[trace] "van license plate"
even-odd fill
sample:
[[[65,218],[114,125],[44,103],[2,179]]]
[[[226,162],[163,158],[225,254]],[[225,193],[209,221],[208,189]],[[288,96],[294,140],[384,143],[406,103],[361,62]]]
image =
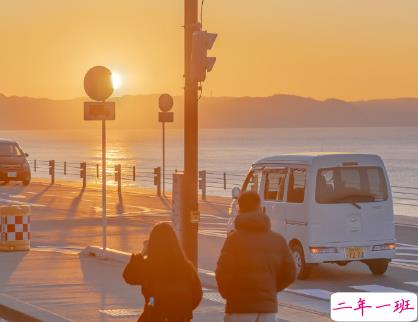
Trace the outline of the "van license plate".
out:
[[[349,259],[359,259],[364,257],[364,248],[362,247],[349,247],[345,249],[346,258]]]
[[[8,172],[8,177],[11,178],[16,178],[17,177],[17,173],[15,172]]]

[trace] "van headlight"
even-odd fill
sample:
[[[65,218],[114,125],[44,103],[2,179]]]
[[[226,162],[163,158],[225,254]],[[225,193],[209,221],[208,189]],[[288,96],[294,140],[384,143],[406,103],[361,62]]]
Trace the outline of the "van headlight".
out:
[[[386,244],[375,245],[372,247],[372,251],[379,251],[388,250],[392,250],[396,249],[396,243],[384,243]]]
[[[329,253],[337,253],[338,251],[336,247],[309,247],[310,251],[312,254]]]

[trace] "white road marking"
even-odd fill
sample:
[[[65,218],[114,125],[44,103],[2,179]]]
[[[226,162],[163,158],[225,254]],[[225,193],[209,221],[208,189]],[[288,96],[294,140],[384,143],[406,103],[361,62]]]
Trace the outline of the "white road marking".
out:
[[[203,297],[205,299],[214,302],[222,304],[226,304],[224,303],[226,302],[218,292],[204,292]]]
[[[418,265],[403,263],[396,263],[392,261],[389,265],[395,267],[403,269],[414,270],[414,271],[418,271]]]
[[[396,253],[396,256],[407,256],[418,257],[418,253]]]
[[[223,220],[227,220],[227,222],[230,218],[223,217],[209,214],[201,214],[202,219],[203,218],[207,217],[208,218],[213,218]]]
[[[25,199],[28,197],[24,195],[9,195],[9,198],[24,199]]]
[[[331,296],[333,292],[327,290],[319,289],[291,289],[287,288],[283,291],[299,295],[312,297],[317,299],[329,301]],[[213,298],[205,298],[207,299],[215,301],[220,303],[224,303],[217,300],[221,299],[221,297],[218,292],[209,292],[212,293],[207,296]],[[199,268],[198,271],[201,274],[207,275],[212,277],[216,276],[215,272],[201,268]],[[214,296],[218,296],[219,297],[214,297]],[[204,289],[205,291],[208,289]],[[212,291],[214,290],[209,290]],[[216,293],[217,295],[214,294]]]
[[[136,317],[140,315],[143,311],[143,309],[138,309],[123,308],[119,309],[109,309],[99,310],[100,313],[105,314],[114,318],[131,317]]]
[[[216,275],[215,272],[208,270],[200,268],[198,270],[199,274],[200,273],[211,276],[215,276]]]
[[[409,244],[403,243],[397,243],[397,245],[406,246],[411,248],[418,249],[418,245]]]
[[[418,251],[418,248],[409,247],[405,246],[400,246],[402,247],[397,246],[396,249],[396,251],[401,250],[409,250]]]
[[[32,203],[26,202],[21,202],[16,200],[4,199],[0,198],[0,202],[5,202],[7,204],[23,205],[27,206],[38,207],[46,207],[45,205]]]
[[[414,282],[405,282],[405,284],[416,286],[418,287],[418,281]]]
[[[31,247],[31,251],[44,252],[52,252],[70,255],[78,255],[81,253],[82,249],[77,249],[69,248],[63,247],[65,248],[54,247],[42,246],[38,246],[36,247]]]
[[[318,298],[324,300],[329,301],[331,296],[334,293],[327,290],[319,289],[285,289],[285,291],[301,295],[303,295]]]
[[[401,259],[399,259],[395,258],[395,259],[392,260],[393,262],[398,263],[417,263],[418,265],[418,260]]]
[[[200,235],[209,236],[214,237],[225,238],[227,234],[226,235],[226,230],[210,229],[200,229],[199,232]]]
[[[378,285],[372,284],[374,285],[366,285],[350,286],[350,288],[351,288],[362,291],[371,292],[401,292],[399,293],[405,292],[409,292],[407,291],[394,288]]]

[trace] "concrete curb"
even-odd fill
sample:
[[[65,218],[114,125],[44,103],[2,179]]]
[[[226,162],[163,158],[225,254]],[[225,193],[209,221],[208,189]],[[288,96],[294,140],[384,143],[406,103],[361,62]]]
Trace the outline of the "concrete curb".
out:
[[[106,249],[106,251],[103,251],[102,247],[94,246],[88,246],[79,254],[81,255],[100,258],[101,259],[105,259],[114,261],[119,262],[127,265],[131,257],[131,254],[126,252],[121,251],[112,249]]]
[[[72,322],[72,320],[67,319],[56,314],[39,307],[19,300],[6,294],[0,293],[0,318],[6,319],[7,321],[20,322]]]

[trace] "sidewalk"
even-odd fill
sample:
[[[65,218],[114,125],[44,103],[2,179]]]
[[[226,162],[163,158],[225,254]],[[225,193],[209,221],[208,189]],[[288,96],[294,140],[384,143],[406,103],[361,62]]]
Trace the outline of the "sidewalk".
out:
[[[23,302],[21,310],[25,310],[24,303],[52,312],[69,320],[78,321],[135,321],[140,313],[143,306],[143,299],[138,288],[124,284],[122,277],[123,264],[113,261],[79,255],[79,249],[49,249],[35,248],[29,252],[13,253],[0,253],[0,293]],[[221,299],[215,290],[205,290],[204,299],[195,313],[194,321],[209,322],[222,321],[224,307]],[[323,316],[280,305],[279,314],[280,321],[313,321],[317,322],[330,320]],[[2,317],[1,302],[0,304],[0,322]]]

